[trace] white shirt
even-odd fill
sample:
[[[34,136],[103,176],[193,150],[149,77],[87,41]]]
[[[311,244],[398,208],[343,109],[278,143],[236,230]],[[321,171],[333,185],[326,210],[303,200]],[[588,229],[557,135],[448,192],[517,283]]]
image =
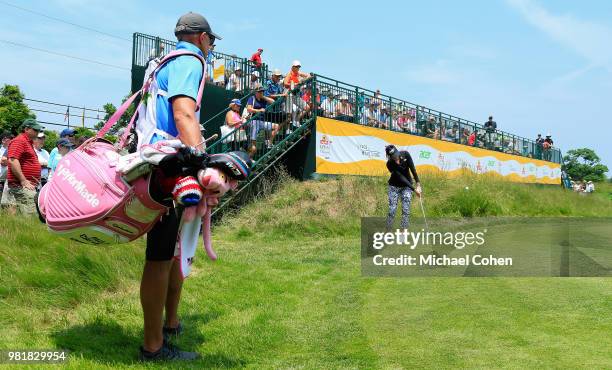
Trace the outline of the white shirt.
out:
[[[49,168],[47,168],[49,159],[49,153],[43,148],[39,149],[35,149],[36,152],[38,157],[39,162],[41,166],[41,178],[48,178],[49,172]]]
[[[6,179],[8,167],[6,166],[1,166],[0,169],[0,181],[4,181]],[[0,149],[0,158],[4,156],[6,156],[8,149],[3,146],[1,146]]]

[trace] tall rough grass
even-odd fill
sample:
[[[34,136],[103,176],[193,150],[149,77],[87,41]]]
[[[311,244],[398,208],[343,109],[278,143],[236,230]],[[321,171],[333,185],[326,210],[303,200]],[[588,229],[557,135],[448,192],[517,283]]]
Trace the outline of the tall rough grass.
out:
[[[305,237],[359,235],[360,217],[373,216],[385,217],[388,207],[386,178],[377,177],[339,176],[304,182],[300,182],[286,176],[275,181],[276,192],[267,192],[225,219],[219,227],[227,228],[228,234],[236,238],[246,238],[258,235],[264,238],[290,238],[296,236]],[[466,172],[463,176],[451,178],[442,173],[423,174],[422,179],[427,217],[527,216],[612,216],[612,202],[609,197],[605,185],[601,186],[597,194],[580,195],[563,189],[559,186],[512,183],[492,176],[470,174]],[[413,217],[421,217],[419,212],[413,212]],[[415,199],[413,209],[417,206]]]

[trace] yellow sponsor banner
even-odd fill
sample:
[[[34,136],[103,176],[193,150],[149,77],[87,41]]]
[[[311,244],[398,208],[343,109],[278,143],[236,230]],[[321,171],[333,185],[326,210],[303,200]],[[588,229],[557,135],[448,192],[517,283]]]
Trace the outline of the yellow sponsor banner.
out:
[[[213,76],[213,80],[215,83],[219,82],[221,83],[225,81],[225,61],[222,59],[216,59],[214,62]]]
[[[323,174],[344,174],[378,176],[388,176],[384,149],[386,145],[392,144],[403,150],[409,151],[419,172],[444,172],[454,177],[466,171],[502,177],[515,182],[559,184],[561,172],[559,164],[442,141],[355,124],[319,117],[316,123],[316,172]]]

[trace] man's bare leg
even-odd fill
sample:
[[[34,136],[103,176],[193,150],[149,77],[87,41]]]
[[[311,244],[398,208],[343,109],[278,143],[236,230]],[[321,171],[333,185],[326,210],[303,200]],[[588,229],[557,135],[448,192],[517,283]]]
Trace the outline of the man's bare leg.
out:
[[[164,305],[166,301],[171,267],[172,261],[146,261],[143,272],[140,290],[140,296],[144,319],[144,350],[151,352],[155,352],[161,348],[163,344],[162,324]]]
[[[165,318],[164,327],[169,328],[177,328],[179,324],[178,311],[183,282],[182,274],[180,268],[180,262],[176,260],[173,260],[169,275],[168,287],[165,306]]]

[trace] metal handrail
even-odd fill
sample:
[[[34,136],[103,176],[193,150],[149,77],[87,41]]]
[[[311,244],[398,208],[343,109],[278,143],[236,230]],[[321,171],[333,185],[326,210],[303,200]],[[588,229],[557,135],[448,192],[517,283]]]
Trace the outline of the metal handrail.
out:
[[[321,75],[315,74],[317,92],[323,95],[327,91],[341,95],[346,95],[351,104],[355,104],[353,122],[364,124],[364,122],[360,122],[368,104],[376,100],[383,106],[390,108],[386,118],[388,128],[394,130],[391,124],[393,115],[410,110],[414,111],[414,122],[427,124],[427,120],[432,117],[437,127],[438,136],[432,138],[443,140],[442,131],[457,125],[458,129],[455,134],[457,138],[456,142],[460,140],[464,128],[468,128],[473,132],[482,134],[486,138],[483,142],[487,149],[495,150],[495,144],[500,142],[502,151],[510,150],[512,155],[531,156],[536,158],[559,163],[561,162],[561,151],[557,148],[552,148],[548,151],[542,149],[542,145],[538,145],[535,141],[497,129],[490,132],[486,131],[484,125],[404,100],[382,94],[375,95],[374,91]],[[516,148],[518,144],[522,144],[520,148]]]

